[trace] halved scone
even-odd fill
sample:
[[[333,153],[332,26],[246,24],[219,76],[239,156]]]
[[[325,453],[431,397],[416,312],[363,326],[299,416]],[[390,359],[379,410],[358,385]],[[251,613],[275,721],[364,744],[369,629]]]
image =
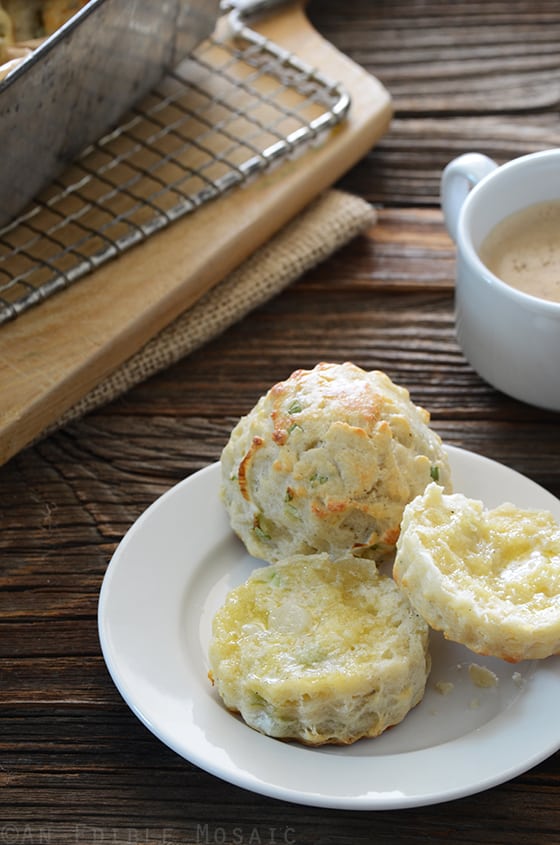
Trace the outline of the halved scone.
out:
[[[310,745],[351,743],[363,737],[374,737],[401,720],[422,699],[429,670],[428,628],[390,577],[380,574],[372,562],[350,556],[333,562],[327,554],[297,556],[256,570],[244,584],[230,592],[214,619],[210,650],[210,677],[228,709],[240,713],[248,725],[265,734]]]
[[[446,495],[439,485],[433,483],[405,509],[393,572],[394,578],[408,596],[413,606],[432,628],[442,631],[446,638],[463,644],[476,653],[496,656],[511,662],[546,657],[560,652],[560,526],[549,512],[520,509],[507,502],[492,510],[485,509],[481,501],[471,499],[459,493]]]

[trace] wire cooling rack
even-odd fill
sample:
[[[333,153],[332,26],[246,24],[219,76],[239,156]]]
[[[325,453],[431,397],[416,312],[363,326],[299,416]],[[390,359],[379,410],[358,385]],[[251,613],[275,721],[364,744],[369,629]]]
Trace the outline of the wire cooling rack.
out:
[[[239,185],[312,142],[345,117],[350,100],[342,87],[248,27],[232,14],[221,21],[217,34],[204,42],[137,107],[131,110],[116,129],[86,150],[22,215],[0,231],[0,324],[14,318],[210,200]]]

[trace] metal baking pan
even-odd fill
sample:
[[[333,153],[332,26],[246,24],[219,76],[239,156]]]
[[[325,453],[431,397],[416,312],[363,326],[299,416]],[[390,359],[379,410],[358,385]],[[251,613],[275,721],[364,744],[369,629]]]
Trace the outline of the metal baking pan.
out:
[[[127,109],[153,88],[166,71],[174,67],[213,31],[219,15],[220,0],[91,0],[78,13],[46,40],[20,65],[0,82],[0,225],[7,223],[24,209],[31,199],[85,148],[108,132]]]

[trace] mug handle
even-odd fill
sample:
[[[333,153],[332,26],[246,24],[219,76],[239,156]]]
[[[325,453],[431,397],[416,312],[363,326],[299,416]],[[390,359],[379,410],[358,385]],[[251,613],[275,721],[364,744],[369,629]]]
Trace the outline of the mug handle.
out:
[[[457,233],[460,211],[467,196],[471,189],[486,176],[498,167],[497,163],[486,155],[478,153],[466,153],[452,160],[445,168],[442,174],[440,192],[442,209],[446,228],[453,241],[457,242]]]

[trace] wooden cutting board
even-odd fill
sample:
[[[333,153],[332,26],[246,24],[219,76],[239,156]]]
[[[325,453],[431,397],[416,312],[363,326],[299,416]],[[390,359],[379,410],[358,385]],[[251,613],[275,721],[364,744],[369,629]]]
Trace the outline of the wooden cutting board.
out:
[[[254,28],[345,87],[353,102],[347,118],[318,145],[200,208],[42,304],[0,328],[0,464],[4,462],[35,439],[64,412],[243,261],[318,195],[363,157],[388,128],[392,113],[390,96],[378,81],[339,52],[311,27],[301,7],[292,4]]]

